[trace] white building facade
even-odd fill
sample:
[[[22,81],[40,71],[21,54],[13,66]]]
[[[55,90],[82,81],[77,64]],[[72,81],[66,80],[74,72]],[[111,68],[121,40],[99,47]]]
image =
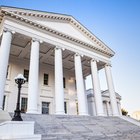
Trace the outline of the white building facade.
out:
[[[112,109],[111,102],[109,94],[109,91],[107,90],[103,91],[101,91],[102,100],[103,106],[103,111],[105,116],[112,116],[113,114]],[[89,89],[86,91],[87,95],[88,107],[88,112],[90,116],[97,116],[96,107],[94,94],[93,89]],[[118,93],[115,93],[116,97],[118,111],[120,115],[122,115],[121,108],[121,103],[120,105],[121,97]]]
[[[4,109],[5,111],[12,112],[15,110],[17,97],[17,86],[14,81],[14,79],[19,73],[23,74],[27,81],[22,87],[21,92],[21,111],[23,112],[35,114],[53,114],[84,115],[94,115],[101,116],[110,115],[117,116],[121,115],[120,111],[118,108],[118,102],[116,96],[111,73],[111,57],[114,56],[114,52],[75,19],[72,16],[46,12],[10,7],[1,7],[0,12],[0,37],[1,35],[0,44],[1,42],[0,51],[0,110]],[[110,103],[110,113],[106,113],[104,107],[104,101],[102,97],[98,73],[100,69],[105,69],[108,88],[108,99]],[[90,113],[89,106],[89,99],[85,92],[85,85],[84,80],[86,76],[90,75],[91,73],[94,93],[94,111],[97,113]]]

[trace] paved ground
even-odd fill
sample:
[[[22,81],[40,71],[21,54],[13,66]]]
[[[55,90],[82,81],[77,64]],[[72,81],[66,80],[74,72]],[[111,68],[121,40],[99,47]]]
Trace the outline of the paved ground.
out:
[[[137,126],[132,124],[131,123],[117,117],[100,117],[80,116],[69,116],[65,115],[61,116],[57,115],[36,115],[22,114],[23,120],[30,121],[35,121],[35,133],[38,134],[42,134],[42,140],[140,140],[140,127]]]

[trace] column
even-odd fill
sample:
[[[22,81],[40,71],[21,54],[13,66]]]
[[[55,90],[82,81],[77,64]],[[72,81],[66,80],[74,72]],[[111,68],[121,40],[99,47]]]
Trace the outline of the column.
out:
[[[121,101],[117,102],[118,106],[118,108],[120,116],[122,115],[121,106],[120,102]]]
[[[95,60],[91,60],[91,66],[92,80],[94,92],[95,103],[97,116],[104,116],[103,103],[102,99],[100,86],[98,74],[97,67],[97,62]]]
[[[2,110],[3,99],[5,86],[6,81],[6,77],[8,62],[9,60],[10,50],[12,38],[12,33],[9,31],[4,31],[3,34],[1,43],[0,52],[0,110]]]
[[[111,66],[109,65],[105,65],[105,70],[107,82],[108,88],[109,91],[111,104],[112,108],[112,112],[113,116],[119,116],[119,112],[118,111],[116,98],[115,91],[114,87],[113,82],[111,71]]]
[[[55,113],[58,114],[64,114],[64,96],[63,81],[63,70],[62,55],[62,49],[60,48],[55,48]]]
[[[79,115],[88,115],[87,106],[87,98],[85,92],[84,86],[83,75],[82,71],[81,56],[77,54],[76,54],[74,58],[75,64],[75,73],[76,81],[77,91],[78,101],[78,105]]]
[[[113,115],[111,114],[110,105],[108,101],[106,101],[107,111],[108,116],[109,116]]]
[[[31,50],[30,59],[30,63],[29,76],[28,91],[28,100],[27,113],[38,114],[37,104],[38,96],[38,88],[39,72],[39,41],[35,40],[32,40]]]

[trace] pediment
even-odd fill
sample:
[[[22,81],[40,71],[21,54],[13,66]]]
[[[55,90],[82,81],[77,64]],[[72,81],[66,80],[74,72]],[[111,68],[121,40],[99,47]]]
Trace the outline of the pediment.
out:
[[[83,41],[91,45],[97,45],[91,41],[85,36],[74,27],[69,23],[61,22],[48,21],[46,20],[47,21],[43,20],[35,20],[36,22],[51,28],[52,29],[53,29],[60,32],[75,38],[79,40]]]
[[[105,96],[109,96],[107,97],[111,96],[109,95],[109,91],[107,90],[103,91],[100,93]],[[115,91],[116,97],[121,99],[121,96],[116,92]]]
[[[95,36],[88,30],[76,20],[71,16],[67,15],[58,14],[54,13],[51,13],[39,11],[24,9],[8,7],[2,7],[2,9],[6,11],[14,14],[29,20],[35,23],[40,24],[40,26],[44,26],[49,28],[52,30],[57,31],[62,34],[66,35],[80,41],[84,42],[89,45],[94,46],[97,50],[101,50],[100,51],[108,54],[111,56],[115,55],[114,54],[114,52],[100,40]]]

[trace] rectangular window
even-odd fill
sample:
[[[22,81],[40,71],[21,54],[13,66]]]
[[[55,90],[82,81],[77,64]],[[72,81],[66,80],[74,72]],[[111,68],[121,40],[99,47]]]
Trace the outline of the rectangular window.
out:
[[[67,102],[64,102],[64,109],[66,115],[67,113]]]
[[[26,82],[28,82],[29,76],[29,70],[24,69],[24,77],[26,78]]]
[[[21,111],[22,113],[26,113],[27,109],[27,103],[28,99],[26,98],[21,98]]]
[[[50,102],[42,102],[42,114],[49,114],[49,112]]]
[[[7,71],[6,78],[8,78],[9,70],[9,64],[7,67]]]
[[[48,80],[49,76],[48,74],[44,74],[44,85],[48,85],[48,81],[49,79]]]
[[[3,100],[3,104],[2,108],[4,111],[5,105],[6,96],[4,94]]]
[[[63,88],[66,88],[66,80],[64,76],[63,79]]]
[[[76,80],[75,81],[75,89],[77,89]]]
[[[77,115],[79,115],[78,104],[78,102],[76,102],[76,107]]]

